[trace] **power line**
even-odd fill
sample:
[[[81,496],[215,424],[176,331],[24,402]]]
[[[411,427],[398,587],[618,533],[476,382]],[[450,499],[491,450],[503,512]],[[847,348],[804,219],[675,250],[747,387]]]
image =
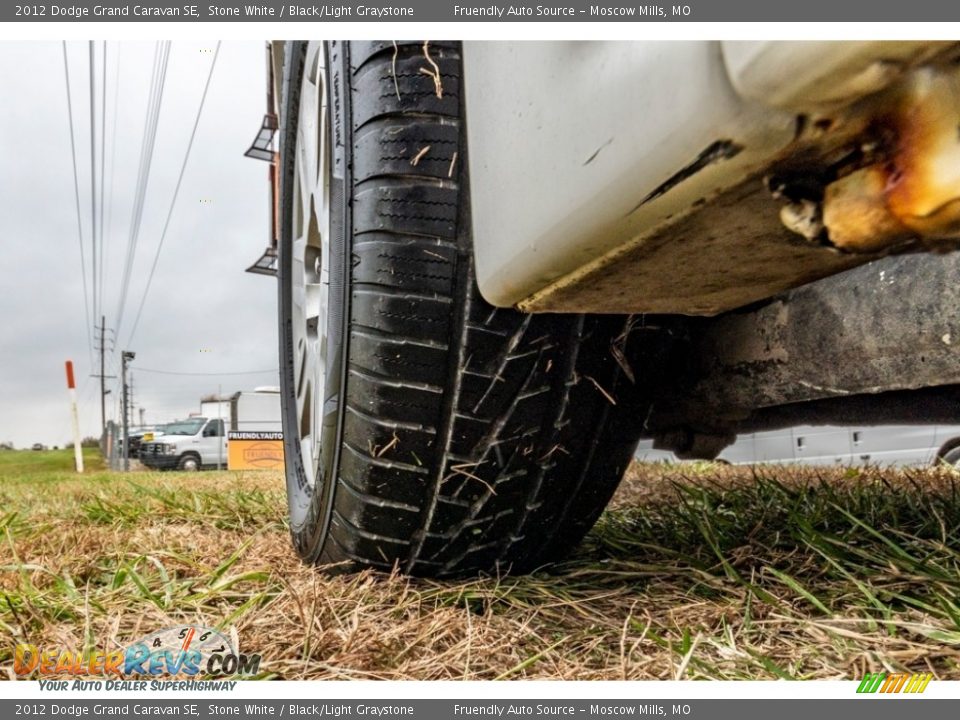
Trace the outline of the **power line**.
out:
[[[152,155],[152,144],[155,140],[152,130],[159,110],[157,103],[158,89],[160,80],[164,43],[158,43],[155,47],[146,114],[144,120],[144,128],[141,140],[136,187],[131,218],[128,228],[127,246],[116,314],[118,331],[122,320],[136,251],[139,229]]]
[[[127,347],[131,344],[148,295],[178,196],[187,165],[194,142],[220,49],[221,44],[218,40],[212,60],[185,154],[161,235],[144,291],[138,309],[133,326],[127,340]]]
[[[96,132],[94,63],[95,47],[94,41],[90,40],[88,45],[89,53],[89,86],[90,100],[89,104],[90,114],[90,161],[91,191],[90,196],[91,206],[92,276],[92,294],[93,316],[97,317],[97,288],[98,284],[97,261],[97,220],[96,203],[97,195],[96,172],[96,155],[95,136]]]
[[[79,194],[79,184],[74,135],[74,128],[68,59],[66,41],[62,42],[70,131],[71,154],[73,169],[75,198],[81,265],[81,273],[83,284],[86,334],[91,363],[93,359],[93,352],[88,294],[82,223]]]
[[[145,123],[144,137],[141,146],[140,165],[138,173],[138,180],[126,257],[115,326],[118,334],[121,328],[139,235],[146,192],[149,180],[158,122],[164,87],[170,43],[166,42],[160,46],[155,54],[153,76],[151,85],[152,93]]]
[[[263,370],[228,372],[183,372],[144,368],[137,366],[138,372],[143,372],[168,375],[181,376],[232,376],[262,374],[276,374],[280,372],[278,368]]]
[[[96,305],[102,311],[102,290],[104,282],[104,218],[105,172],[106,118],[107,78],[107,41],[104,39],[102,58],[102,80],[100,154],[100,183],[99,194],[100,198],[99,215],[99,243],[100,247],[99,286],[95,289],[97,301]]]
[[[117,43],[117,58],[115,62],[116,68],[114,83],[113,102],[113,115],[111,135],[111,180],[109,186],[109,198],[107,203],[108,211],[106,229],[101,245],[101,257],[105,256],[107,244],[112,234],[114,210],[113,202],[116,171],[117,128],[119,101],[119,87],[121,66],[120,57],[122,45]],[[103,276],[101,272],[101,308],[103,304],[102,294],[104,285]]]

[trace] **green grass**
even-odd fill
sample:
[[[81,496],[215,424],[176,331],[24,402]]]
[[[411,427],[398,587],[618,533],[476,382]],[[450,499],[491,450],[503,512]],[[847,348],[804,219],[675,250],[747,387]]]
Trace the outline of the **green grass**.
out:
[[[509,679],[534,678],[633,679],[666,678],[776,679],[857,678],[870,671],[934,672],[937,678],[960,679],[960,487],[955,470],[909,471],[719,467],[714,465],[634,466],[611,507],[572,558],[527,577],[483,577],[441,582],[370,573],[332,577],[300,564],[287,537],[282,477],[269,473],[72,473],[69,453],[56,464],[0,461],[0,564],[0,669],[8,668],[15,642],[113,649],[158,628],[188,622],[220,628],[235,635],[243,651],[262,653],[265,678]]]
[[[868,473],[863,482],[855,471],[838,484],[835,472],[808,472],[807,482],[784,484],[770,467],[735,487],[676,484],[676,502],[628,508],[606,514],[571,567],[585,560],[594,573],[589,585],[603,586],[605,574],[647,576],[654,582],[687,582],[686,597],[712,603],[722,599],[735,600],[744,608],[738,624],[743,631],[753,622],[749,611],[761,607],[766,617],[775,612],[779,626],[818,627],[832,648],[848,648],[856,635],[875,638],[878,651],[888,640],[916,648],[892,663],[901,669],[931,661],[944,673],[959,678],[960,618],[960,502],[956,477],[944,477],[936,487],[928,486],[924,472],[900,474],[893,483],[881,473]],[[816,668],[805,667],[804,654],[824,652],[820,644],[797,648],[797,656],[780,663],[765,653],[749,650],[750,631],[744,633],[750,659],[746,665],[781,677],[802,678]],[[671,643],[677,656],[687,653],[690,634],[709,632],[708,626],[687,627],[681,643]],[[699,663],[705,676],[725,676],[719,668]],[[942,665],[933,657],[943,654]]]
[[[12,450],[0,451],[0,478],[7,478],[18,475],[32,475],[54,473],[71,473],[75,471],[74,451],[72,447],[67,449],[35,451],[29,450]],[[105,467],[102,456],[97,448],[81,448],[86,472],[95,472],[102,471]]]

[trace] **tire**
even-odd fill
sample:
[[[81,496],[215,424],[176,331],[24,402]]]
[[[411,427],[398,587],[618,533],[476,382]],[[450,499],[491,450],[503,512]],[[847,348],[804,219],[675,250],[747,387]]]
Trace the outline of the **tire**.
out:
[[[200,470],[200,461],[198,457],[192,454],[184,454],[179,460],[177,466],[179,470],[193,472]]]
[[[304,561],[346,571],[369,567],[430,576],[451,576],[490,570],[524,572],[561,557],[580,541],[608,502],[632,456],[642,415],[628,400],[633,391],[610,347],[624,330],[626,318],[573,315],[530,315],[492,307],[479,296],[474,274],[458,43],[332,42],[324,48],[299,42],[286,45],[281,115],[279,288],[281,389],[290,526],[294,545]]]
[[[960,444],[957,444],[956,446],[946,451],[940,458],[940,462],[960,468]]]

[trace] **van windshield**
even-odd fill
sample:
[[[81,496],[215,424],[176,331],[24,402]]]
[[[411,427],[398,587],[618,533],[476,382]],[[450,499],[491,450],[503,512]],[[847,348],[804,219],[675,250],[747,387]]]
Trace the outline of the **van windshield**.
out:
[[[165,425],[163,430],[163,434],[168,435],[182,435],[191,436],[197,434],[207,420],[204,418],[193,419],[175,422]]]

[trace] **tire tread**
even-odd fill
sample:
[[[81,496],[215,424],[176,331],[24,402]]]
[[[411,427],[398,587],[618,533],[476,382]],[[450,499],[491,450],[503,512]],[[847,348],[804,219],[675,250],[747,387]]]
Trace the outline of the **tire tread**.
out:
[[[588,377],[601,380],[614,398],[623,382],[607,346],[622,328],[623,319],[580,316],[532,316],[492,307],[480,297],[473,275],[468,199],[463,196],[466,161],[461,116],[459,43],[430,43],[430,55],[441,71],[442,96],[437,93],[421,43],[363,42],[350,43],[353,158],[348,372],[346,378],[341,455],[329,532],[318,561],[345,567],[400,568],[413,574],[454,575],[494,568],[528,570],[558,556],[578,542],[612,494],[633,450],[629,442],[604,442],[616,414]]]

